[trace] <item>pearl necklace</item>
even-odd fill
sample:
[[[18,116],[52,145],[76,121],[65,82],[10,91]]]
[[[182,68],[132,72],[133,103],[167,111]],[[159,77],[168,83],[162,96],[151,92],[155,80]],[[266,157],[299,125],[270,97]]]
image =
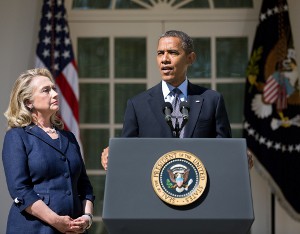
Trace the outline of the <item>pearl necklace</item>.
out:
[[[52,126],[51,129],[45,130],[47,129],[43,129],[45,128],[43,127],[39,124],[37,124],[37,126],[47,133],[50,134],[52,134],[57,133],[55,128]]]
[[[54,128],[47,130],[46,130],[42,128],[46,133],[51,134],[56,133],[56,132],[55,128]]]

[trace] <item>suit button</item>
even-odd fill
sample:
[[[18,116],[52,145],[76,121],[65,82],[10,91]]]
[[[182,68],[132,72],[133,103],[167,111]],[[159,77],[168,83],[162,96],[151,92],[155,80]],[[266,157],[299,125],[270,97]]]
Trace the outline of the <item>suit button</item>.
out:
[[[23,203],[23,199],[21,198],[16,197],[14,200],[15,203],[18,204],[20,203],[21,205]]]
[[[66,157],[65,156],[61,156],[61,158],[59,158],[63,161],[66,161]]]
[[[68,189],[68,191],[66,191],[66,193],[69,197],[71,194],[71,193]]]
[[[69,174],[68,173],[64,173],[64,177],[67,178],[69,178]]]

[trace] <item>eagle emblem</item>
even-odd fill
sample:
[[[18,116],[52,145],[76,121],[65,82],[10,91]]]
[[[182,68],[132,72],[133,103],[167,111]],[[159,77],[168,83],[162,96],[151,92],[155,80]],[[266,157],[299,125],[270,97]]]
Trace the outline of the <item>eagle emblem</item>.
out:
[[[253,98],[251,105],[252,110],[258,118],[263,119],[271,116],[274,110],[280,118],[273,117],[270,126],[273,131],[281,127],[285,127],[285,128],[293,126],[300,127],[300,115],[297,115],[291,118],[285,115],[284,112],[288,107],[288,105],[300,105],[300,98],[298,73],[294,49],[290,48],[287,51],[286,57],[278,61],[276,55],[279,45],[277,45],[268,55],[264,71],[265,83],[257,81],[257,76],[259,72],[258,68],[254,61],[258,62],[261,57],[262,51],[262,47],[258,48],[253,54],[248,69],[248,80],[251,86],[250,89],[256,86],[258,93]]]
[[[177,151],[172,151],[165,154],[158,159],[153,167],[151,178],[153,189],[160,199],[169,204],[177,206],[182,206],[187,205],[197,200],[203,193],[205,189],[207,182],[207,175],[205,167],[199,158],[195,155],[191,153],[186,151],[176,150]]]
[[[167,179],[167,183],[168,187],[174,189],[179,193],[183,192],[185,190],[187,191],[190,185],[192,184],[193,180],[194,179],[190,179],[189,181],[189,175],[190,169],[189,169],[185,166],[181,164],[176,164],[169,169],[167,170],[169,174],[169,179]]]

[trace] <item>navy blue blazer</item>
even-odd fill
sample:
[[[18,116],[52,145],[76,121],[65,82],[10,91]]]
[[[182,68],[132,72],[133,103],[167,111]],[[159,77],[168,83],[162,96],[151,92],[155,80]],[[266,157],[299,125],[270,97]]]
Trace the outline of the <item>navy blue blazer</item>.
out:
[[[54,140],[40,128],[34,125],[30,125],[23,128],[13,128],[8,131],[5,136],[2,154],[2,158],[9,192],[14,201],[11,207],[8,218],[7,227],[7,233],[11,234],[14,233],[45,233],[50,234],[59,232],[33,216],[27,213],[24,209],[40,199],[43,200],[50,208],[59,215],[68,215],[73,218],[77,218],[83,214],[82,200],[88,199],[94,202],[93,189],[86,172],[79,146],[73,133],[66,131],[58,130],[59,139]]]
[[[186,138],[202,138],[231,137],[231,129],[224,102],[224,100],[221,94],[217,92],[188,82],[188,102],[190,106],[189,119],[185,127],[184,136]],[[172,138],[172,132],[168,124],[166,123],[164,114],[162,108],[165,102],[162,92],[162,86],[160,81],[160,83],[146,91],[141,93],[134,97],[128,100],[124,118],[122,137],[137,137]]]

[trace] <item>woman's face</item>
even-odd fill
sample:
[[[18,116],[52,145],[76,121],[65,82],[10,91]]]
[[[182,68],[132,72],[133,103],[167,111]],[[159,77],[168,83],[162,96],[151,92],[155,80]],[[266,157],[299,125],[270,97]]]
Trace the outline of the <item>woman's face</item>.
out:
[[[59,110],[59,107],[58,94],[56,90],[55,86],[48,77],[42,76],[37,76],[32,79],[31,84],[33,87],[32,99],[30,103],[31,106],[28,107],[32,108],[33,106],[33,112],[37,114],[47,115],[51,115]]]

